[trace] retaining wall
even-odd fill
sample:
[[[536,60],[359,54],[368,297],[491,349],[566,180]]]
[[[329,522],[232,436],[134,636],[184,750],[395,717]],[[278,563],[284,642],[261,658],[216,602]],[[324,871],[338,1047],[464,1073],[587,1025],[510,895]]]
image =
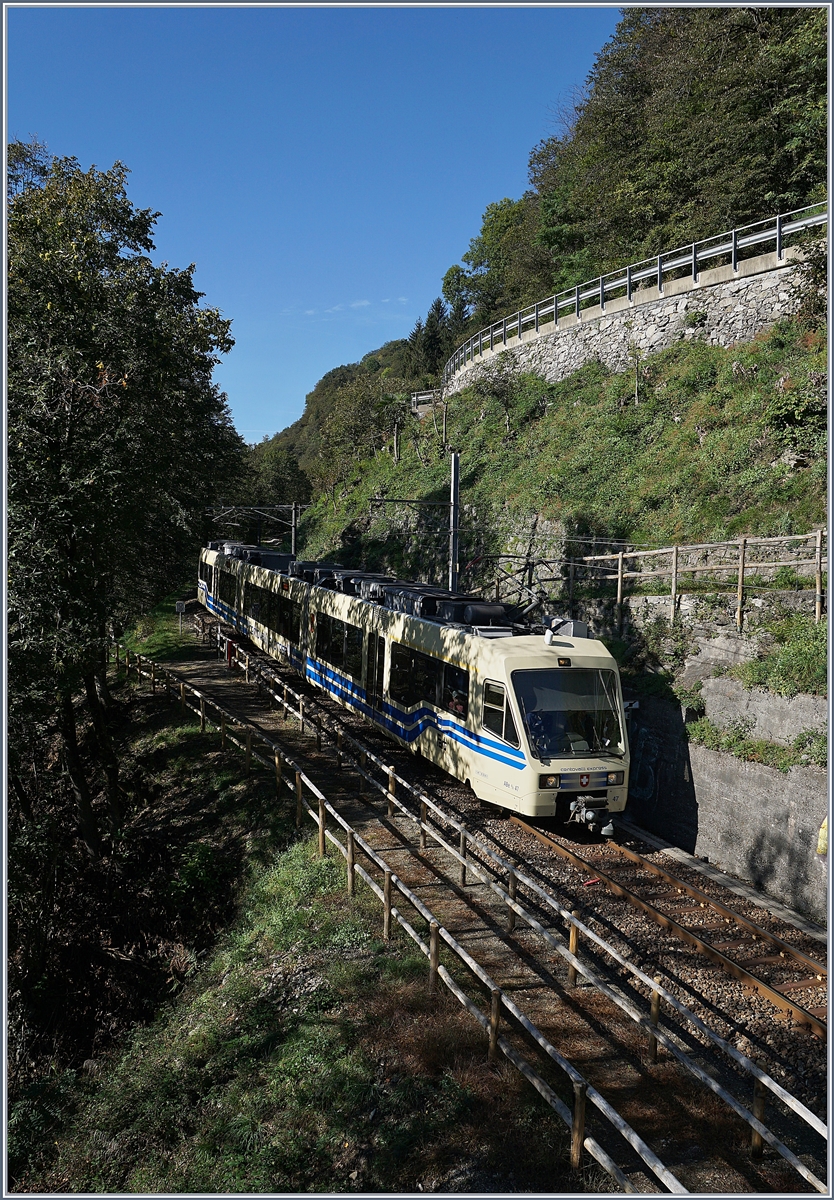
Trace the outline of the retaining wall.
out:
[[[816,854],[818,831],[828,809],[827,772],[815,767],[793,767],[786,773],[686,742],[683,714],[679,706],[651,697],[640,697],[640,707],[632,719],[630,731],[632,762],[627,817],[643,828],[712,863],[825,925],[827,916],[827,870],[825,861]]]
[[[655,287],[636,290],[630,302],[624,297],[582,311],[579,321],[574,315],[560,319],[558,329],[530,330],[498,343],[466,364],[443,386],[446,396],[472,384],[489,361],[504,350],[513,353],[519,370],[536,373],[551,383],[560,381],[589,361],[599,360],[613,372],[628,368],[630,349],[635,347],[641,358],[664,349],[678,340],[696,338],[721,347],[749,340],[780,318],[795,312],[800,300],[797,275],[798,251],[790,247],[781,261],[774,252],[741,262],[735,274],[730,265],[703,271],[695,282],[689,277],[664,282],[662,293]]]

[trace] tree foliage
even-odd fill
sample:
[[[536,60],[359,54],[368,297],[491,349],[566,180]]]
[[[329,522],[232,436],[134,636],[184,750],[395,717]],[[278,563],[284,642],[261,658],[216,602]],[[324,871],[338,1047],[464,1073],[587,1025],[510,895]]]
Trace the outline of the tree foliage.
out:
[[[242,466],[243,444],[232,426],[226,400],[212,382],[212,368],[231,347],[230,324],[216,309],[201,307],[190,267],[182,271],[151,261],[156,213],[132,206],[125,191],[126,170],[119,162],[107,171],[82,170],[75,158],[49,160],[41,146],[12,146],[16,172],[9,211],[8,398],[9,465],[8,514],[11,759],[21,793],[34,768],[27,758],[41,727],[59,729],[65,770],[77,802],[83,835],[94,850],[100,845],[92,786],[77,740],[74,700],[81,688],[89,702],[99,761],[107,775],[110,824],[116,830],[123,815],[118,773],[103,714],[103,653],[109,623],[123,624],[163,593],[177,567],[198,543],[204,508]]]

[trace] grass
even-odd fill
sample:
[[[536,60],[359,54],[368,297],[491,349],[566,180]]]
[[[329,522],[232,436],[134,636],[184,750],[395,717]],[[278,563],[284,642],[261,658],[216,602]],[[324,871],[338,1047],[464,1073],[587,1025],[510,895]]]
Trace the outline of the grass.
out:
[[[632,372],[613,373],[593,362],[556,385],[528,375],[515,378],[508,435],[502,403],[467,389],[449,398],[448,442],[461,451],[461,496],[464,506],[462,564],[479,552],[526,551],[531,536],[535,555],[557,549],[563,537],[626,539],[656,545],[803,532],[825,521],[825,405],[817,393],[826,369],[825,340],[785,321],[746,345],[721,349],[696,340],[677,344],[646,360],[639,405],[634,405]],[[426,579],[443,579],[446,548],[442,517],[390,506],[369,517],[369,501],[376,496],[445,500],[448,496],[449,460],[429,417],[404,431],[400,463],[387,453],[355,465],[340,489],[335,512],[330,499],[320,498],[303,517],[304,553],[312,557],[337,556],[348,563],[387,568]],[[798,424],[793,414],[800,409],[806,415]],[[463,580],[477,581],[475,568]]]
[[[440,1190],[562,1191],[600,1190],[598,1174],[575,1178],[567,1170],[567,1132],[531,1088],[509,1066],[489,1067],[483,1031],[448,993],[428,995],[426,959],[399,930],[388,944],[381,940],[381,906],[361,884],[355,900],[346,899],[344,866],[335,853],[319,860],[312,840],[294,834],[292,805],[277,805],[268,772],[245,777],[239,757],[219,754],[216,740],[190,723],[171,722],[163,699],[135,696],[138,728],[127,732],[144,776],[144,796],[154,795],[154,782],[165,785],[158,799],[138,806],[126,833],[118,887],[132,896],[131,917],[144,912],[146,937],[154,933],[146,893],[165,934],[153,1010],[97,1048],[94,1039],[85,1061],[59,1065],[10,1097],[9,1154],[13,1190],[53,1192],[342,1192]],[[146,864],[144,885],[131,866]]]
[[[184,581],[182,585],[169,593],[146,615],[140,618],[132,628],[126,631],[122,641],[131,652],[140,653],[161,662],[177,659],[188,659],[199,656],[200,643],[195,640],[188,616],[183,613],[182,630],[180,634],[180,618],[175,606],[177,601],[189,601],[196,596],[194,582]]]
[[[753,661],[737,665],[729,669],[727,674],[737,679],[749,688],[760,687],[780,696],[792,697],[801,693],[823,697],[827,695],[827,621],[823,620],[818,624],[808,615],[782,612],[771,617],[762,627],[776,640],[776,646],[763,656]]]
[[[797,736],[791,747],[785,747],[768,741],[750,738],[748,729],[742,722],[725,729],[719,729],[705,716],[685,725],[688,741],[709,749],[729,753],[746,761],[773,767],[787,773],[792,767],[812,765],[823,767],[827,766],[827,737],[825,733],[807,731]]]

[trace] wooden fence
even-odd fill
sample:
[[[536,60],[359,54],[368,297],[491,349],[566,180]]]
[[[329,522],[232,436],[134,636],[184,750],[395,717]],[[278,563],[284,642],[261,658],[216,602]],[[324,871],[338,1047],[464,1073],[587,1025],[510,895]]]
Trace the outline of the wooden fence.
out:
[[[753,1149],[767,1141],[813,1188],[827,1195],[827,1187],[762,1123],[764,1089],[768,1089],[825,1139],[827,1126],[755,1064],[713,1032],[654,979],[650,979],[580,920],[578,913],[565,910],[538,883],[421,792],[260,663],[252,664],[239,645],[214,625],[218,654],[231,642],[230,666],[239,668],[280,706],[286,719],[291,716],[313,729],[319,746],[324,738],[336,749],[338,768],[348,765],[358,773],[360,792],[366,784],[385,798],[389,816],[396,811],[418,827],[421,849],[429,837],[459,863],[461,886],[471,872],[507,905],[510,930],[519,917],[568,963],[570,983],[580,974],[646,1032],[651,1057],[660,1043],[692,1074],[751,1126]],[[357,873],[383,904],[383,932],[389,938],[392,919],[397,921],[429,960],[429,988],[435,991],[438,978],[486,1031],[489,1057],[495,1059],[499,1050],[542,1096],[571,1130],[571,1164],[578,1170],[582,1147],[629,1193],[637,1189],[594,1138],[585,1135],[585,1105],[589,1101],[635,1151],[660,1182],[676,1195],[688,1192],[627,1123],[517,1007],[384,861],[331,805],[324,795],[276,741],[215,703],[169,669],[161,669],[141,655],[131,657],[139,679],[147,677],[153,692],[162,683],[170,697],[177,693],[181,709],[199,714],[201,731],[212,723],[220,732],[222,747],[229,742],[245,752],[248,772],[253,758],[274,772],[278,797],[285,785],[295,797],[297,828],[306,814],[317,825],[319,854],[331,843],[346,860],[348,893],[353,895]],[[739,1102],[688,1056],[658,1024],[661,999],[733,1059],[754,1081],[753,1112]],[[547,1083],[499,1031],[504,1008],[572,1082],[575,1108],[571,1111]],[[579,936],[596,945],[650,992],[650,1017],[603,980],[577,955]],[[490,998],[489,1013],[483,1011],[439,962],[440,940],[479,981]],[[571,931],[569,947],[546,928],[519,901],[519,885],[565,921]],[[405,915],[392,904],[397,891],[428,925],[428,939],[417,932]],[[358,848],[383,876],[381,885],[355,860]],[[403,792],[419,803],[419,816],[402,802]],[[344,844],[327,825],[330,820],[345,834]],[[382,783],[371,774],[369,763],[385,775]],[[131,655],[125,650],[126,674],[130,673]],[[452,842],[441,834],[444,827],[452,829]],[[489,862],[502,877],[501,881],[485,867]],[[252,748],[259,743],[269,757]]]

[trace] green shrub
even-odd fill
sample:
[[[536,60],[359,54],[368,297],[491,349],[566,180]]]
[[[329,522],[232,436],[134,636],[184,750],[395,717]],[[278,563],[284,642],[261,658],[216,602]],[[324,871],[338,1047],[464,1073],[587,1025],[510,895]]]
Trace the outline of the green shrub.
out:
[[[779,644],[772,650],[757,660],[734,667],[728,672],[749,688],[760,687],[782,696],[791,697],[801,693],[820,696],[827,696],[827,623],[822,621],[818,624],[809,616],[802,614],[791,614],[768,622],[765,627],[776,639]]]

